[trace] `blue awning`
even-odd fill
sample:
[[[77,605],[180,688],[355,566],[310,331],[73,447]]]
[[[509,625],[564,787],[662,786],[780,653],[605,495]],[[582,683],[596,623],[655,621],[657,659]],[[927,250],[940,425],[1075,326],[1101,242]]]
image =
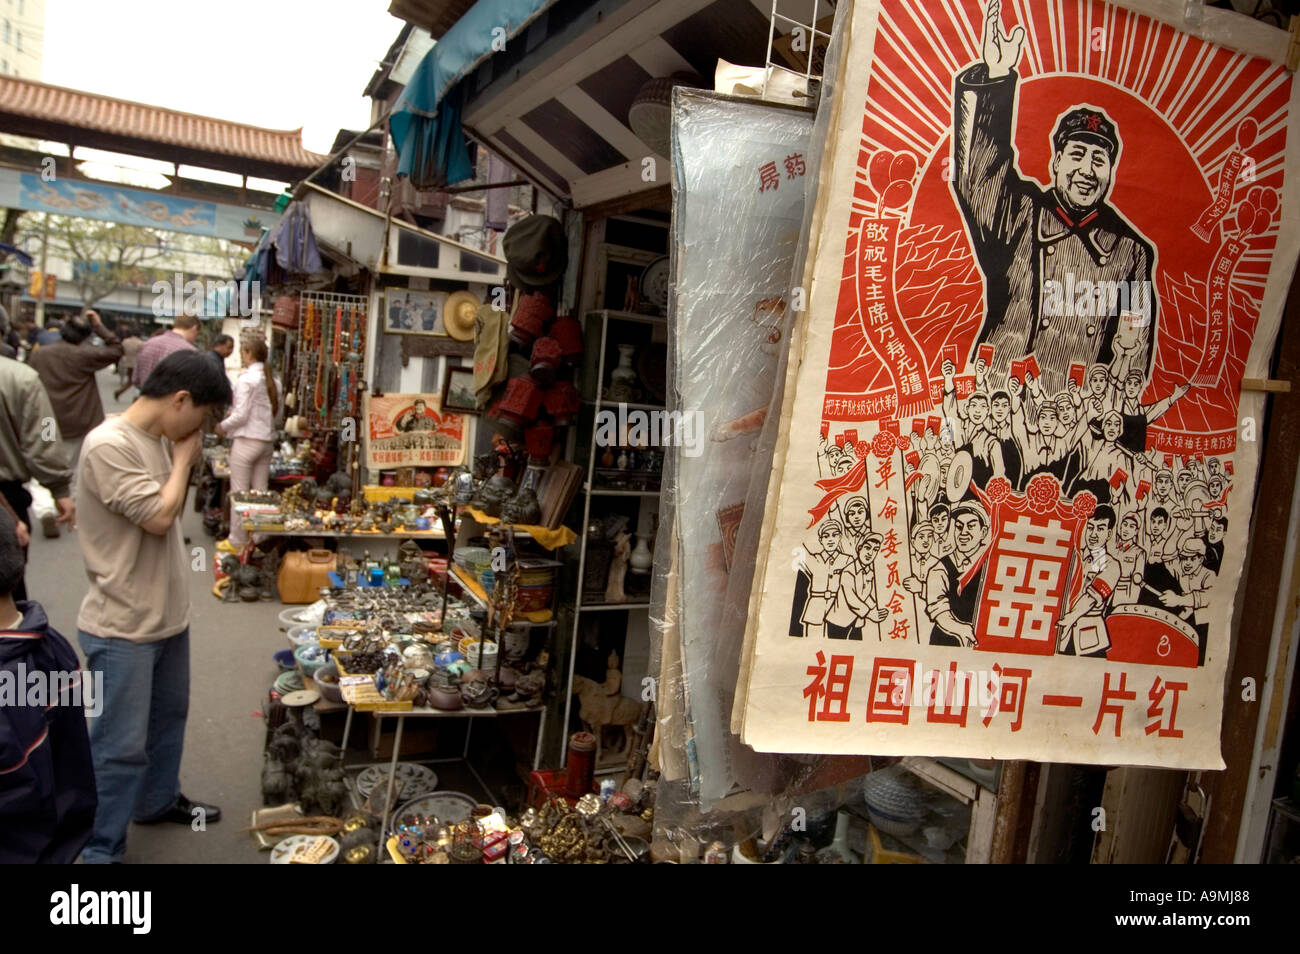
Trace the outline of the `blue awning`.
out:
[[[418,66],[390,114],[390,129],[399,157],[397,176],[407,176],[416,188],[437,188],[473,178],[461,124],[462,90],[456,88],[458,83],[527,27],[556,0],[479,0],[435,45]]]
[[[28,267],[34,267],[34,261],[31,255],[17,247],[6,243],[0,243],[0,260],[10,255],[15,257],[24,265]]]

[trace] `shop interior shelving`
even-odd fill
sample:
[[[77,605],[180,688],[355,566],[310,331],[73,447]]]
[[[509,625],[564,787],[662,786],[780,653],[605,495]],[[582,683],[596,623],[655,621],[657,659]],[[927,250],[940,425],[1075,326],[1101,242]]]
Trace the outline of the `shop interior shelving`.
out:
[[[567,685],[573,687],[583,616],[591,612],[646,612],[650,604],[645,598],[616,603],[592,602],[586,597],[584,582],[587,569],[587,535],[585,531],[592,520],[593,498],[640,498],[643,504],[654,502],[655,508],[661,492],[657,490],[614,490],[593,486],[599,449],[596,438],[597,423],[602,409],[617,409],[620,403],[627,409],[652,412],[666,410],[663,404],[612,402],[604,398],[603,389],[608,369],[606,357],[611,340],[610,333],[611,321],[663,327],[667,318],[624,311],[601,309],[588,312],[585,331],[588,341],[592,340],[592,333],[598,329],[598,345],[594,367],[589,367],[593,395],[585,398],[583,403],[592,409],[592,421],[589,442],[586,478],[581,488],[582,516],[578,558],[577,591],[575,598],[567,673]],[[569,692],[565,700],[560,764],[564,764],[567,757],[568,736],[574,696]]]

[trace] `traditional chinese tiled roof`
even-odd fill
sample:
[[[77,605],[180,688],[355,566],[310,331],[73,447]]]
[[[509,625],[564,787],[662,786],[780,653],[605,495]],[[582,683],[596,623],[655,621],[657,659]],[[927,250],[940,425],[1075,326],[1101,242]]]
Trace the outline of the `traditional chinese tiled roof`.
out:
[[[0,76],[0,129],[13,134],[250,175],[291,181],[300,179],[327,159],[302,147],[301,130],[274,130],[105,96],[9,76]]]

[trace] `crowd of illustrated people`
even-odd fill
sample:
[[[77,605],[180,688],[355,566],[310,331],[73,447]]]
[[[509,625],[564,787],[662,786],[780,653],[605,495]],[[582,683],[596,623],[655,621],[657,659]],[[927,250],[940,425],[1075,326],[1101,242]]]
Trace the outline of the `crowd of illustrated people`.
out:
[[[1037,474],[1050,474],[1058,483],[1063,501],[1087,491],[1097,504],[1084,526],[1071,563],[1071,583],[1060,605],[1056,652],[1103,657],[1110,646],[1104,619],[1117,609],[1142,604],[1170,613],[1204,639],[1203,611],[1222,563],[1232,469],[1230,460],[1201,452],[1167,453],[1147,448],[1147,430],[1188,391],[1183,384],[1158,401],[1143,404],[1144,370],[1129,366],[1132,355],[1119,341],[1111,365],[1075,366],[1063,390],[1051,394],[1030,369],[998,380],[981,358],[975,361],[973,391],[959,399],[953,362],[943,361],[943,417],[920,421],[909,435],[903,470],[909,530],[901,586],[929,622],[918,638],[933,645],[974,646],[982,567],[971,573],[990,542],[990,514],[982,493],[993,478],[1004,478],[1012,492],[1023,493]],[[834,638],[888,637],[881,602],[899,587],[884,588],[877,570],[882,534],[874,531],[865,488],[846,490],[810,529],[801,555],[791,635]],[[819,478],[844,478],[858,462],[861,447],[827,436],[819,444]]]

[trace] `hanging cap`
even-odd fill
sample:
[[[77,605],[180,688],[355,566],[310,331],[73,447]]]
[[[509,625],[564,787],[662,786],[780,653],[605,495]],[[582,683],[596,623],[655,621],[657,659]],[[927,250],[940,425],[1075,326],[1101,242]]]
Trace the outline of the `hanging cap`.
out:
[[[555,217],[534,214],[517,222],[506,231],[502,241],[502,250],[507,262],[507,277],[515,287],[524,289],[544,287],[553,284],[561,279],[567,264],[568,241],[560,222]]]

